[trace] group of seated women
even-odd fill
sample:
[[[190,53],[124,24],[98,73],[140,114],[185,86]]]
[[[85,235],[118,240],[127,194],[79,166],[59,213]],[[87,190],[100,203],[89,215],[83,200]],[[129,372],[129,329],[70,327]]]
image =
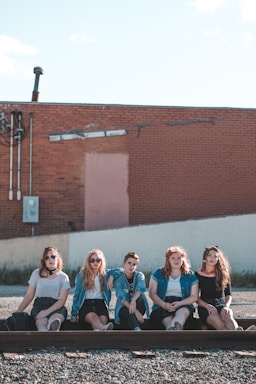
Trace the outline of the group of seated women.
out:
[[[217,330],[243,330],[234,318],[233,313],[230,307],[231,303],[230,266],[222,251],[216,246],[207,246],[203,253],[201,268],[193,273],[185,250],[179,246],[173,246],[166,249],[164,265],[153,272],[150,277],[148,293],[151,302],[149,306],[145,277],[144,273],[137,271],[139,256],[134,252],[129,252],[125,255],[122,267],[118,268],[106,269],[106,262],[103,252],[99,249],[93,249],[87,255],[83,266],[76,276],[70,322],[87,324],[90,328],[96,331],[108,331],[113,329],[115,324],[119,329],[142,330],[146,319],[168,331],[177,330],[183,330],[186,322],[192,317],[196,310],[201,322]],[[27,292],[16,312],[23,312],[33,300],[31,313],[38,331],[58,331],[69,314],[65,305],[70,287],[69,277],[63,270],[63,263],[61,255],[56,247],[46,247],[44,251],[38,268],[33,271],[30,277]],[[109,314],[109,306],[113,289],[116,293],[116,298],[114,314],[114,321],[110,321]]]

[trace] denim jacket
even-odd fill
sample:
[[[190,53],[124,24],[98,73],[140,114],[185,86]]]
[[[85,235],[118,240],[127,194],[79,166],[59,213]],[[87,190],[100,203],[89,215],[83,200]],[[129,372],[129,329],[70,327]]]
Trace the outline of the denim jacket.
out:
[[[182,300],[190,296],[191,294],[191,287],[199,282],[195,275],[193,271],[189,271],[189,272],[190,273],[186,274],[181,273],[180,284],[181,284]],[[160,298],[164,301],[168,283],[169,278],[165,278],[162,272],[162,268],[158,268],[151,276],[152,279],[157,282],[157,293]],[[158,304],[153,303],[152,307],[152,311],[160,307],[157,305]]]
[[[120,323],[119,312],[122,307],[125,300],[130,301],[129,290],[129,284],[127,279],[125,275],[125,273],[122,273],[120,277],[116,280],[115,285],[116,291],[116,295],[115,318],[115,323],[118,324]],[[146,288],[145,277],[143,273],[141,272],[135,271],[133,279],[134,287],[134,294],[136,291],[140,291],[146,308],[146,314],[148,318],[149,316],[149,307],[147,299],[145,295]]]
[[[84,276],[82,271],[80,271],[77,275],[75,279],[75,288],[71,313],[72,318],[73,317],[77,317],[78,313],[84,302],[86,297],[86,288],[84,285]],[[114,276],[114,280],[122,274],[123,270],[123,268],[116,268],[114,269],[108,269],[106,270],[106,274],[104,277],[104,283],[103,298],[108,307],[109,304],[111,299],[111,292],[112,291],[107,288],[107,282],[110,276]]]

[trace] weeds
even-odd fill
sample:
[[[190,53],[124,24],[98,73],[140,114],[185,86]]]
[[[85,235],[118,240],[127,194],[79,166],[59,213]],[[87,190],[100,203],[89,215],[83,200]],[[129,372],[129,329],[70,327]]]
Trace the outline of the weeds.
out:
[[[31,266],[23,269],[2,267],[0,269],[0,285],[27,285],[29,279],[32,272],[35,268]],[[241,288],[256,288],[256,273],[250,272],[243,272],[239,273],[235,272],[232,275],[232,287]],[[80,269],[80,267],[76,269],[66,268],[63,271],[69,275],[71,287],[74,287],[75,283],[75,278],[77,274]],[[151,272],[145,273],[145,277],[147,288],[148,286]]]

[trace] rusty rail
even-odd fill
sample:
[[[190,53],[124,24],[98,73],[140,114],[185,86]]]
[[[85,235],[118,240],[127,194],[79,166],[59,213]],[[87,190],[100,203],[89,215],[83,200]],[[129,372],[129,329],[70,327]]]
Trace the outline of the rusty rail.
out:
[[[256,349],[256,331],[250,331],[172,331],[170,332],[153,330],[137,332],[131,331],[114,331],[102,332],[84,331],[34,332],[0,332],[0,352],[23,352],[53,347],[58,349],[79,350],[81,351],[95,349],[129,349],[212,349],[226,349],[230,350],[243,349]]]
[[[218,349],[239,350],[244,349],[256,350],[256,331],[231,331],[197,330],[170,331],[158,330],[145,330],[138,332],[123,330],[116,330],[104,332],[95,332],[88,330],[62,330],[58,332],[42,332],[32,331],[18,332],[0,331],[0,352],[24,352],[32,350],[38,350],[52,347],[70,350],[78,350],[82,351],[96,349],[123,349],[125,350],[146,349]],[[256,319],[240,319],[238,324],[245,326],[256,325]]]

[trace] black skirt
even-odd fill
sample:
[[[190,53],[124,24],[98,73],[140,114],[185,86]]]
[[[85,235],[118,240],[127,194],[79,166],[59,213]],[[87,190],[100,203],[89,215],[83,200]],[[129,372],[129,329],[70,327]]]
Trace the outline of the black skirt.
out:
[[[33,307],[31,311],[31,315],[35,320],[37,315],[40,311],[48,309],[50,307],[58,301],[59,300],[51,298],[45,297],[37,297],[34,302]],[[58,313],[64,316],[65,320],[67,316],[67,310],[65,306],[62,307],[54,311],[47,316],[48,319],[53,313]]]
[[[83,304],[79,311],[79,319],[83,322],[85,318],[88,313],[95,313],[99,316],[106,316],[109,320],[109,316],[108,309],[104,300],[102,299],[86,299]]]

